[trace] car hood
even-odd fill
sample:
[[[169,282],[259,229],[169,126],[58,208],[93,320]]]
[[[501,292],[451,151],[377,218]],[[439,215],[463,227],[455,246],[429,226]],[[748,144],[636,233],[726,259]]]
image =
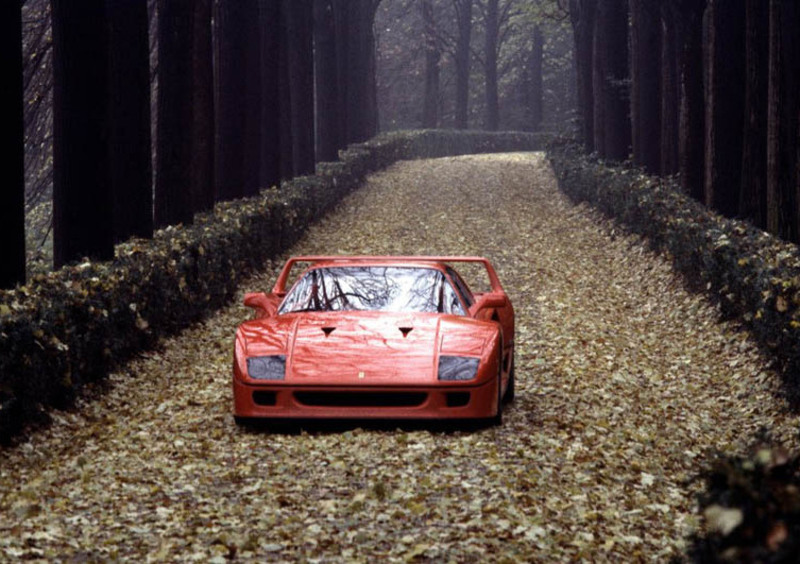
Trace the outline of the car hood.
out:
[[[407,314],[379,312],[308,312],[282,315],[275,318],[251,322],[243,325],[247,356],[286,354],[286,383],[306,383],[338,385],[354,383],[388,385],[395,383],[429,383],[436,380],[438,353],[479,356],[496,329],[491,324],[464,317],[436,314]]]

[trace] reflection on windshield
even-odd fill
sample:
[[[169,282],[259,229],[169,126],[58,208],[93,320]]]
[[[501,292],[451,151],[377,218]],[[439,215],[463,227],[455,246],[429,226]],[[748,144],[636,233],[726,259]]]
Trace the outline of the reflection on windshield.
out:
[[[314,269],[306,273],[286,298],[279,313],[306,311],[372,311],[450,313],[464,315],[464,311],[458,298],[449,282],[441,272],[433,268],[360,266],[356,267],[330,267]]]

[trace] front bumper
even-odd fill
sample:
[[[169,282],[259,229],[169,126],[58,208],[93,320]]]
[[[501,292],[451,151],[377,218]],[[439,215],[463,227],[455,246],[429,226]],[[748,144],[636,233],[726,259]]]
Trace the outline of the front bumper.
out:
[[[388,387],[340,386],[301,386],[270,383],[254,385],[242,382],[237,378],[233,378],[234,412],[235,417],[248,418],[303,419],[329,418],[354,419],[478,419],[489,418],[496,413],[498,400],[497,379],[470,385]]]

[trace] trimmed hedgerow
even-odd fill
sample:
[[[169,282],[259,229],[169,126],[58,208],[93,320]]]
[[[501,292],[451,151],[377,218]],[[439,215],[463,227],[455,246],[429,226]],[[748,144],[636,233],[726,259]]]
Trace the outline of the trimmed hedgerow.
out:
[[[198,214],[193,225],[170,227],[157,233],[152,240],[131,240],[117,247],[115,261],[103,263],[85,261],[33,279],[27,286],[0,293],[0,440],[7,440],[29,421],[46,417],[47,408],[68,406],[85,382],[102,379],[114,366],[132,354],[152,345],[158,338],[187,326],[227,302],[244,276],[284,250],[300,237],[307,225],[323,215],[368,174],[400,160],[472,153],[538,149],[542,146],[537,136],[521,133],[488,133],[426,130],[382,135],[342,151],[338,162],[319,164],[316,175],[296,178],[277,189],[266,190],[256,197],[217,204],[212,212]]]
[[[763,447],[748,457],[718,457],[701,476],[705,487],[698,501],[706,526],[706,533],[693,535],[687,555],[691,562],[726,562],[797,563],[800,559],[800,458],[791,456],[783,450]]]
[[[785,377],[788,390],[796,400],[800,395],[800,252],[796,245],[783,241],[744,222],[721,217],[684,194],[674,180],[647,176],[639,171],[608,166],[585,155],[575,146],[559,145],[551,148],[549,154],[562,190],[575,201],[586,201],[633,232],[645,236],[654,248],[668,254],[676,267],[691,285],[708,291],[718,302],[726,315],[738,317],[749,327],[760,343],[773,353]]]

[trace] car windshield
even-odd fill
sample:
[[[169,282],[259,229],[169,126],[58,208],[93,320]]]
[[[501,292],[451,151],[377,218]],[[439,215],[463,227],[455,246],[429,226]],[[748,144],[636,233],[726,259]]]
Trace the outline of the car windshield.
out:
[[[288,313],[304,311],[372,311],[450,313],[464,315],[464,310],[450,283],[441,271],[432,268],[416,267],[368,266],[346,266],[342,267],[325,267],[313,269],[306,273],[285,298],[279,313]]]

